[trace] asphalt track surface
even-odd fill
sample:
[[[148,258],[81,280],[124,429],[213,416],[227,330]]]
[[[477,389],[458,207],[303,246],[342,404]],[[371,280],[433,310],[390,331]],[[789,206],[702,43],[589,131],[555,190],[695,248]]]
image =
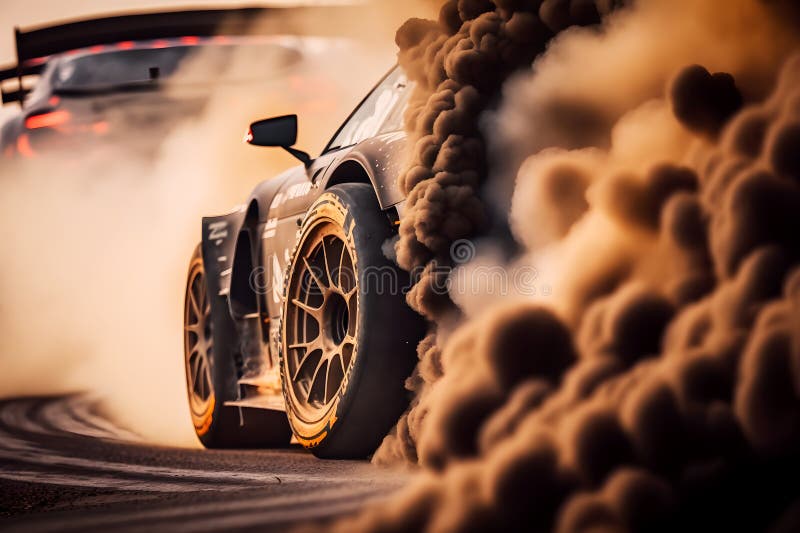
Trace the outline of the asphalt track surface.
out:
[[[83,396],[0,400],[0,531],[235,531],[286,531],[288,526],[312,522],[323,524],[337,516],[354,512],[367,505],[376,505],[408,482],[408,474],[380,469],[362,461],[321,461],[302,449],[225,451],[180,449],[151,446],[99,415],[95,405]]]

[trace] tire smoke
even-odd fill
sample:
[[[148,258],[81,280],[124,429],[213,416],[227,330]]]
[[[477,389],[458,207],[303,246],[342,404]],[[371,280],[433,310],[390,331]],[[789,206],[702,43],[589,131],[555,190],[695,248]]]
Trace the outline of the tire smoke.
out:
[[[421,464],[423,478],[389,504],[336,525],[337,530],[394,531],[651,531],[790,528],[797,514],[796,476],[800,470],[800,227],[800,22],[794,2],[657,0],[626,2],[446,1],[437,22],[411,20],[399,30],[400,61],[419,85],[406,125],[417,145],[402,182],[410,198],[397,249],[401,266],[435,272],[455,239],[478,239],[478,258],[498,240],[499,214],[519,248],[502,266],[534,265],[551,290],[529,298],[480,295],[481,309],[465,304],[469,295],[429,296],[430,279],[423,276],[408,301],[435,324],[419,348],[419,366],[407,385],[416,395],[411,407],[375,454],[375,462]],[[516,38],[514,28],[524,20],[526,41]]]
[[[110,106],[117,120],[111,126],[123,132],[121,142],[85,143],[72,152],[42,152],[34,158],[0,162],[0,235],[7,247],[0,269],[0,396],[12,396],[88,392],[98,397],[108,415],[153,443],[197,447],[190,421],[183,366],[182,327],[183,292],[188,261],[200,236],[201,216],[223,213],[244,199],[255,184],[297,163],[280,150],[264,150],[244,145],[241,140],[248,124],[256,119],[290,113],[301,115],[299,147],[320,150],[364,94],[392,64],[393,45],[377,35],[382,24],[396,26],[416,4],[405,7],[378,6],[371,13],[384,15],[371,24],[377,34],[363,35],[361,21],[315,20],[308,11],[302,19],[259,21],[267,27],[278,25],[287,45],[300,51],[303,61],[288,67],[259,50],[240,49],[231,55],[212,49],[197,53],[182,66],[167,94],[127,98]],[[201,112],[185,115],[164,103],[182,97],[204,98]],[[169,126],[162,139],[147,120],[158,111],[157,124]],[[316,37],[322,24],[334,24],[338,36]],[[216,81],[209,86],[181,88],[181,80]],[[349,68],[355,57],[361,66],[357,73]]]

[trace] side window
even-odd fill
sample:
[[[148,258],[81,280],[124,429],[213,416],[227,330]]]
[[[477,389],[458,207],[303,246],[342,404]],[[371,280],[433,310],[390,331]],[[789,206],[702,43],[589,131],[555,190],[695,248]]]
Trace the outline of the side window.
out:
[[[408,79],[399,67],[393,70],[370,95],[366,98],[333,139],[327,150],[331,150],[350,146],[381,133],[385,133],[402,130],[402,119],[404,110],[411,92]]]
[[[53,59],[48,62],[41,74],[35,81],[32,89],[25,97],[25,102],[26,104],[34,103],[39,100],[43,100],[50,96],[52,88],[52,79],[59,63],[59,59]]]

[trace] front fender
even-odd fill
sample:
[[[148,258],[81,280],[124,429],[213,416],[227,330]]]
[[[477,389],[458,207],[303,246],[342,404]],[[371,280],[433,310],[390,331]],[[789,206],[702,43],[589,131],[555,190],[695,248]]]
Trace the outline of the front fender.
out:
[[[327,180],[326,188],[345,181],[352,176],[353,165],[359,165],[367,175],[378,199],[381,209],[385,210],[405,200],[405,196],[399,185],[399,177],[407,160],[409,146],[405,133],[401,132],[382,135],[369,139],[353,147],[341,160],[336,163],[336,169]]]

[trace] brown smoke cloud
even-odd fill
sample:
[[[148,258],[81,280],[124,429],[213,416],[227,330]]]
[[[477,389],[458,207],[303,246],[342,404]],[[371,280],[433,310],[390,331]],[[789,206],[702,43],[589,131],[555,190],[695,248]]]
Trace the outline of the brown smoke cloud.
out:
[[[430,305],[423,279],[410,301],[441,325],[419,346],[420,364],[408,385],[417,395],[412,407],[376,454],[375,461],[420,463],[428,473],[390,505],[339,524],[339,530],[398,531],[666,531],[716,528],[792,530],[797,518],[796,476],[800,470],[800,215],[800,28],[794,3],[739,0],[723,4],[709,0],[631,2],[599,20],[577,16],[590,2],[446,2],[438,23],[410,22],[400,30],[401,59],[426,90],[409,116],[409,127],[419,140],[404,183],[411,184],[409,217],[402,223],[398,254],[405,267],[446,261],[452,239],[477,236],[504,210],[520,252],[503,266],[535,265],[543,291],[524,297],[480,294],[481,310],[462,304],[470,297],[451,293],[448,305]],[[496,17],[508,26],[517,10],[559,32],[544,50],[534,45],[533,69],[480,64],[479,43],[501,46],[504,38],[481,39],[474,20]],[[464,317],[458,327],[442,327],[455,301]],[[466,156],[456,151],[467,142],[474,143]]]
[[[407,197],[407,206],[402,218],[396,251],[399,264],[410,271],[422,269],[418,281],[408,295],[409,304],[427,318],[442,325],[458,320],[459,311],[448,295],[434,289],[441,284],[442,271],[452,265],[450,249],[455,241],[471,237],[486,229],[488,214],[480,195],[483,177],[488,172],[484,139],[478,119],[496,97],[506,77],[530,64],[563,25],[599,24],[601,15],[612,10],[616,2],[492,2],[488,0],[445,2],[436,21],[410,19],[398,30],[396,40],[400,48],[399,62],[417,84],[406,117],[406,128],[415,144],[408,168],[398,180]],[[416,462],[416,427],[426,415],[427,385],[437,380],[437,368],[441,366],[436,327],[432,326],[430,336],[420,347],[421,364],[408,384],[416,396],[409,413],[401,419],[396,429],[400,438],[389,437],[377,455],[378,462],[397,454]],[[432,369],[434,376],[426,376]]]

